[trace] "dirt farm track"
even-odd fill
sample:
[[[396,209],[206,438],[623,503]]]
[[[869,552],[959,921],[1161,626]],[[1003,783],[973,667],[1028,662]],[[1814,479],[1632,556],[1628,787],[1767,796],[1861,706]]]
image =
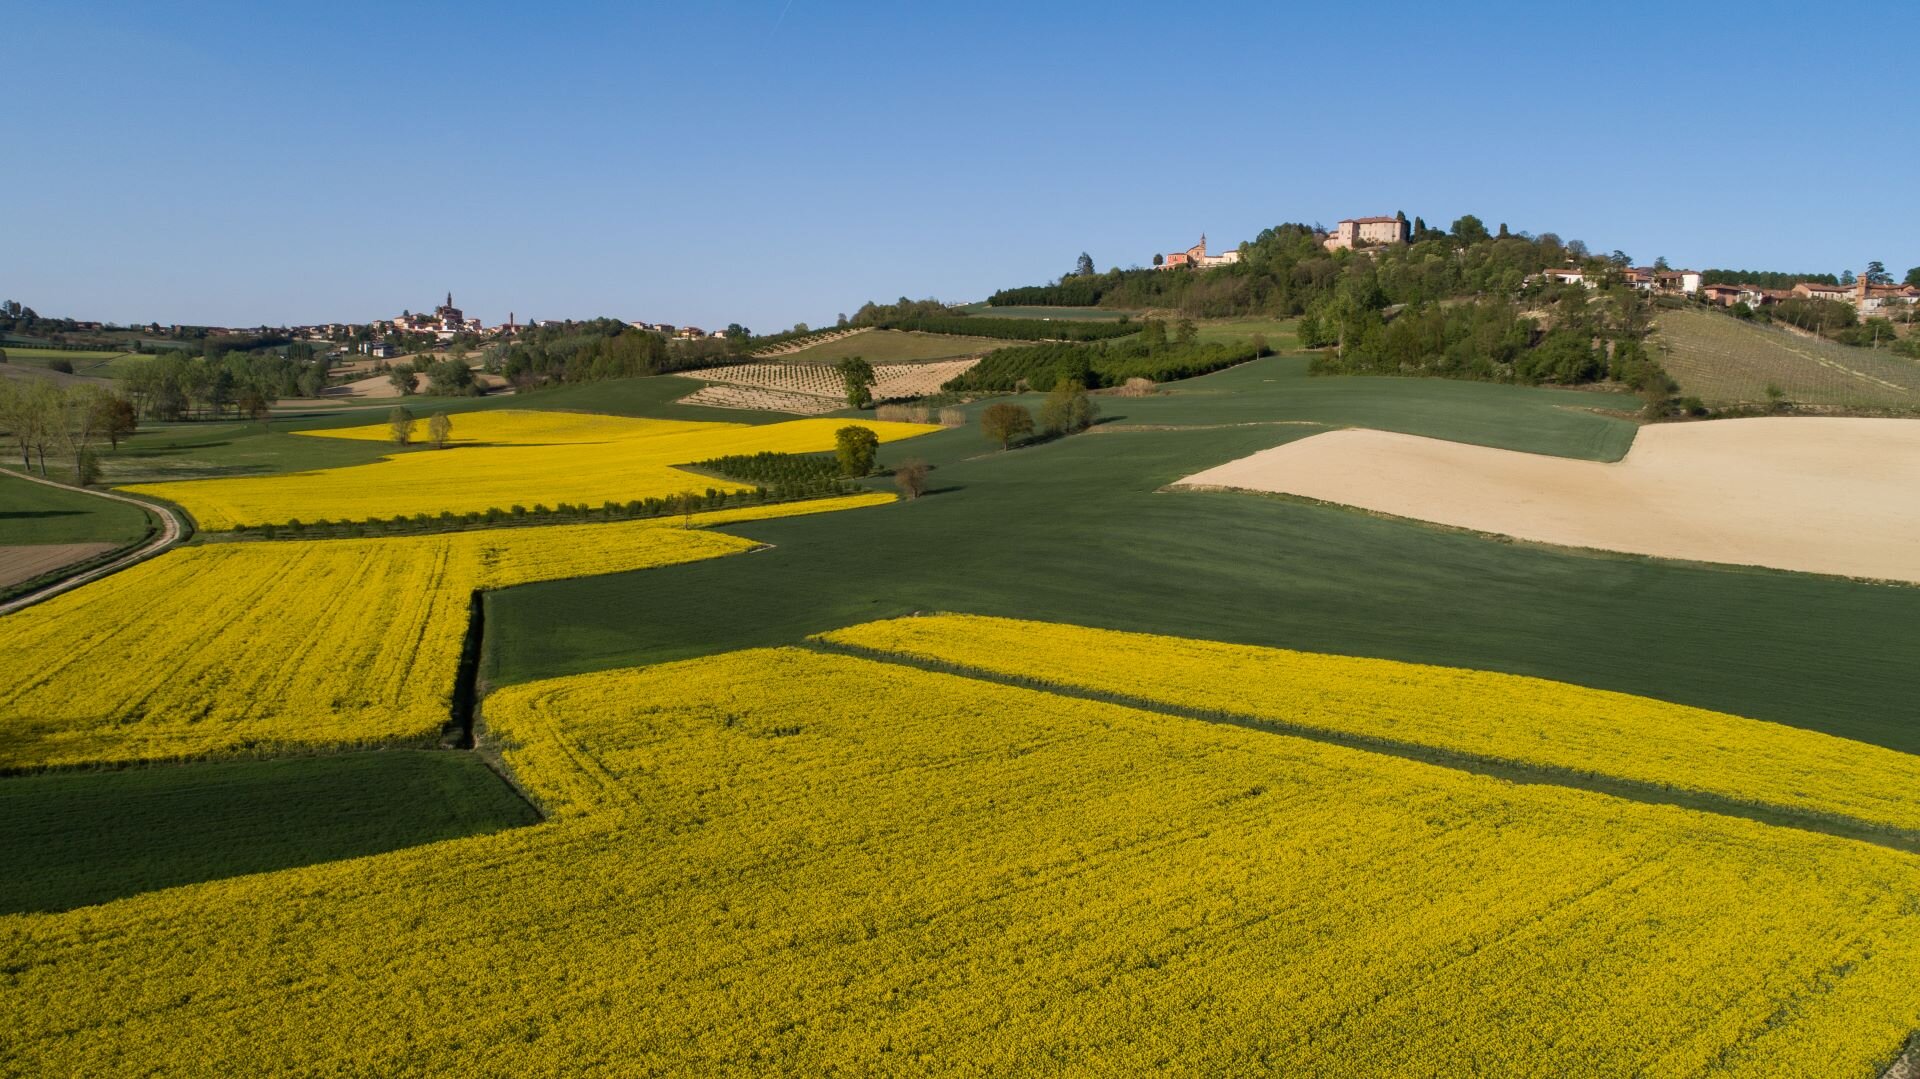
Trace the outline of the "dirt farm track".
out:
[[[1178,485],[1282,493],[1537,542],[1668,557],[1920,584],[1920,420],[1771,417],[1644,427],[1620,463],[1596,463],[1476,446],[1368,429],[1347,429],[1311,436],[1188,476]]]

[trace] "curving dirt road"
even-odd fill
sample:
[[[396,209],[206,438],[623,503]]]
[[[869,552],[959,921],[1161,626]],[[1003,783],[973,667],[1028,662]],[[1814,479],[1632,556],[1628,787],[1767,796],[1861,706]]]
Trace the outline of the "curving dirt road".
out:
[[[142,561],[166,549],[179,541],[184,533],[184,526],[176,513],[166,506],[110,491],[77,488],[20,472],[11,475],[41,484],[140,506],[157,514],[161,521],[161,528],[157,536],[120,557],[27,594],[0,604],[0,616],[32,605]]]

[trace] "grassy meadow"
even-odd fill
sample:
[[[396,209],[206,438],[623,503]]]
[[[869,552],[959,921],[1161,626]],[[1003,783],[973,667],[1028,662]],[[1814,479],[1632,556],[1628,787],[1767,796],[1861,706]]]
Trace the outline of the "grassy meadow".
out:
[[[0,351],[4,351],[7,363],[44,369],[49,369],[55,361],[64,361],[71,364],[73,375],[109,378],[121,377],[129,365],[152,357],[134,353],[99,350],[70,350],[11,345],[0,345]]]
[[[146,536],[151,524],[148,514],[137,506],[31,482],[0,471],[0,545],[99,543],[133,544]]]

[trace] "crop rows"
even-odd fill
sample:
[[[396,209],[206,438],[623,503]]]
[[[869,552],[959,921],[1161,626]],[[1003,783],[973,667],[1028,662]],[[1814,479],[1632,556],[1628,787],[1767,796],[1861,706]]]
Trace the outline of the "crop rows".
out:
[[[1920,408],[1920,364],[1886,353],[1793,334],[1785,330],[1751,325],[1722,314],[1685,310],[1667,310],[1659,315],[1657,340],[1664,348],[1660,360],[1685,394],[1697,396],[1709,405],[1768,404],[1767,386],[1779,387],[1785,401],[1800,405],[1903,409]]]
[[[864,624],[825,635],[834,643],[1056,685],[1318,730],[1374,738],[1497,760],[1717,795],[1743,802],[1838,816],[1891,828],[1920,831],[1920,757],[1824,734],[1635,696],[1506,674],[968,615],[941,615]],[[1129,657],[1124,665],[1107,662],[1116,653]]]
[[[736,553],[755,544],[717,531],[684,530],[676,519],[381,539],[220,544],[179,549],[0,621],[0,650],[19,674],[0,686],[0,772],[67,765],[184,758],[428,740],[446,722],[472,591],[550,579],[629,570]],[[889,501],[883,494],[828,501],[724,511],[695,519],[705,525]]]
[[[57,915],[0,919],[10,1066],[23,1073],[742,1074],[1394,1074],[1416,1060],[1421,1074],[1872,1076],[1920,1018],[1909,989],[1920,976],[1920,869],[1909,856],[1863,844],[1548,786],[1517,785],[1359,750],[855,658],[777,648],[511,687],[488,698],[485,719],[520,779],[554,816],[544,825],[328,865],[178,888]],[[1109,646],[1092,658],[1116,669],[1144,666],[1132,652]]]
[[[716,367],[687,372],[685,376],[715,383],[683,399],[683,403],[819,414],[845,408],[845,386],[836,368],[822,364],[746,364]],[[980,361],[978,357],[947,361],[875,365],[874,398],[881,400],[916,398],[936,393],[943,385],[972,369]]]

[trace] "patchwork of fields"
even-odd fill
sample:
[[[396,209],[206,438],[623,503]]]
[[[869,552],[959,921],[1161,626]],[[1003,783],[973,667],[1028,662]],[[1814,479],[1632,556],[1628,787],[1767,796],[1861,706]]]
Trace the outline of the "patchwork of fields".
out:
[[[642,568],[750,550],[753,542],[723,533],[687,529],[677,519],[484,531],[401,538],[220,544],[180,549],[0,620],[0,651],[21,674],[0,687],[0,771],[176,759],[235,753],[256,755],[431,740],[447,721],[472,591],[546,579]],[[694,518],[702,526],[889,502],[890,495],[858,495],[839,499],[722,511]]]
[[[687,376],[713,382],[686,399],[687,403],[739,408],[759,408],[815,415],[835,411],[846,407],[844,382],[835,368],[818,364],[785,363],[781,364],[739,364],[687,372]],[[874,365],[873,397],[878,400],[918,397],[937,393],[946,382],[966,372],[979,362],[977,357],[939,362]]]
[[[1920,749],[1901,698],[1920,633],[1920,592],[1800,574],[1581,557],[1282,500],[1165,488],[1209,466],[1308,445],[1354,422],[1614,470],[1637,436],[1596,394],[1390,379],[1307,379],[1301,360],[1274,358],[1101,405],[1108,421],[1089,434],[998,453],[973,429],[856,420],[932,461],[929,496],[904,503],[885,492],[669,518],[361,539],[206,543],[177,550],[0,621],[0,652],[21,675],[0,686],[0,773],[0,803],[16,807],[0,849],[35,876],[0,891],[0,1069],[19,1074],[1386,1074],[1390,1073],[1874,1077],[1920,1027]],[[722,454],[830,450],[839,419],[730,424],[673,403],[695,383],[657,378],[553,402],[630,402],[635,417],[480,406],[456,413],[449,449],[389,449],[387,425],[310,417],[301,433],[163,434],[152,442],[261,474],[149,484],[212,528],[635,499],[731,485],[675,467]],[[476,754],[429,750],[473,684],[470,629],[482,630]],[[1248,320],[1209,328],[1230,338],[1285,327]]]
[[[1316,435],[1184,477],[1179,486],[1281,493],[1540,542],[1672,558],[1766,567],[1920,584],[1920,461],[1920,422],[1882,418],[1768,417],[1647,427],[1625,459],[1615,463],[1582,462],[1359,428]]]
[[[706,490],[741,491],[748,486],[686,472],[676,466],[725,455],[765,451],[806,453],[833,449],[835,430],[850,423],[870,428],[885,443],[935,430],[925,425],[871,421],[798,420],[772,425],[749,425],[502,410],[460,415],[453,423],[454,444],[447,450],[416,449],[363,465],[252,478],[196,480],[131,486],[128,490],[170,500],[186,508],[209,531],[301,520],[354,520],[401,515],[475,512],[564,502],[593,505]],[[387,424],[307,432],[317,437],[377,441],[387,438]]]
[[[330,865],[191,886],[74,912],[0,919],[0,953],[34,958],[0,986],[13,1026],[12,1063],[25,1070],[102,1074],[141,1069],[516,1073],[582,1069],[702,1074],[1085,1069],[1124,1073],[1355,1075],[1419,1060],[1441,1074],[1870,1075],[1920,1018],[1906,989],[1920,972],[1920,868],[1910,856],[1854,842],[1547,786],[1521,786],[1377,754],[891,664],[784,648],[514,687],[490,698],[486,718],[517,775],[554,816],[544,825]],[[396,926],[410,945],[395,961]]]

